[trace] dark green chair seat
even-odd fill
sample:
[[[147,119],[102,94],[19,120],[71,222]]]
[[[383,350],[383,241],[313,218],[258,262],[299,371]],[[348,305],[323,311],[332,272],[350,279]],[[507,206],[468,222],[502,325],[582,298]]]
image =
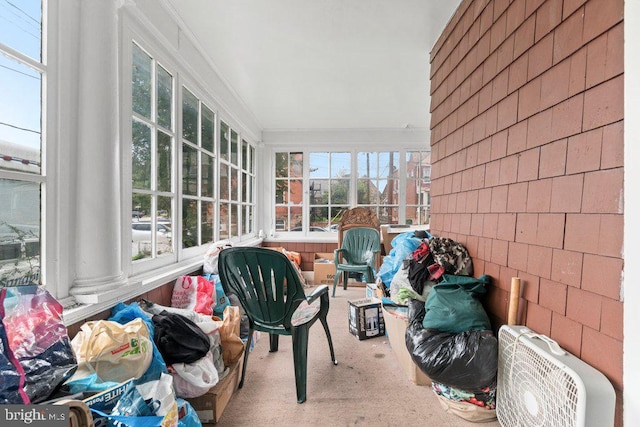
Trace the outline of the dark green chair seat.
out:
[[[283,254],[269,249],[248,247],[236,247],[223,250],[220,254],[218,267],[220,277],[225,293],[233,293],[237,296],[249,320],[249,335],[244,358],[244,365],[239,388],[243,386],[249,352],[254,330],[269,333],[271,353],[277,351],[279,335],[292,335],[297,399],[298,403],[303,403],[306,399],[307,357],[309,328],[319,319],[323,326],[328,340],[331,359],[333,363],[337,365],[330,333],[326,318],[329,308],[329,288],[325,285],[317,287],[310,295],[306,296],[298,275],[288,258]]]
[[[341,275],[343,276],[343,286],[345,290],[347,289],[348,273],[355,272],[364,274],[368,283],[373,283],[374,279],[376,258],[380,250],[380,238],[379,233],[375,229],[367,227],[350,228],[345,232],[342,243],[341,248],[334,250],[334,262],[336,269],[332,296],[335,296],[337,284]]]

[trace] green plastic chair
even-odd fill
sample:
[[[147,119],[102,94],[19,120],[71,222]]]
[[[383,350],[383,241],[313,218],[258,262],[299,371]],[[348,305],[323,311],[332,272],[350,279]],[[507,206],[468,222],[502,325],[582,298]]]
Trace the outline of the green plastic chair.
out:
[[[279,335],[292,335],[297,399],[298,403],[303,403],[306,399],[307,357],[309,328],[319,319],[323,326],[328,340],[331,360],[337,365],[330,333],[326,318],[329,308],[328,286],[324,285],[316,288],[310,295],[306,297],[298,275],[290,261],[284,254],[269,249],[249,247],[236,247],[223,250],[219,256],[218,267],[221,282],[225,292],[236,294],[249,320],[249,334],[244,357],[244,364],[239,389],[243,386],[249,352],[254,330],[269,333],[270,343],[270,352],[277,352]]]
[[[368,283],[374,283],[375,266],[377,255],[380,251],[380,237],[378,231],[372,228],[366,227],[359,227],[347,230],[344,235],[341,248],[334,250],[334,263],[336,267],[332,296],[335,297],[336,288],[342,271],[344,289],[347,289],[348,274],[352,272],[357,272],[365,275]]]

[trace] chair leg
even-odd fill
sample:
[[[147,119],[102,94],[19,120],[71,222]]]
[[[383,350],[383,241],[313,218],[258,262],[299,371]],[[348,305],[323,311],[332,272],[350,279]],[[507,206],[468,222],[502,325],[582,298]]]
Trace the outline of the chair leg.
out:
[[[239,383],[238,388],[242,388],[244,382],[246,369],[248,360],[248,356],[251,348],[253,337],[253,333],[254,333],[253,329],[249,329],[249,333],[247,342],[245,346],[244,357],[243,367],[242,372],[241,379]]]
[[[329,346],[330,351],[331,359],[334,365],[335,365],[339,364],[335,356],[334,349],[330,332],[326,317],[326,313],[320,317],[320,320],[322,324],[326,334]]]
[[[301,403],[305,402],[306,398],[307,361],[308,339],[308,325],[301,325],[303,326],[293,328],[292,334],[294,365],[296,386],[297,398],[297,402]]]
[[[349,274],[350,273],[345,271],[343,274],[343,289],[346,290],[347,290],[347,285]]]
[[[334,281],[333,288],[332,297],[335,297],[335,294],[338,281],[341,273],[340,274],[340,270],[337,270],[334,276]]]
[[[279,335],[270,333],[269,335],[270,341],[270,352],[277,352],[278,350],[279,339]]]

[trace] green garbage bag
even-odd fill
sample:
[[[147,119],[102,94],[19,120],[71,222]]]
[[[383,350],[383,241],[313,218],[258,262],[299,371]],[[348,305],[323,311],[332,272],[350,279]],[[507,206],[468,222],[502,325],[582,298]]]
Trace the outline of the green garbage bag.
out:
[[[443,281],[432,288],[425,303],[425,316],[423,320],[423,328],[442,332],[457,333],[474,330],[487,330],[491,329],[490,321],[478,297],[487,293],[486,286],[490,281],[490,277],[486,275],[476,278],[466,276],[444,275]]]

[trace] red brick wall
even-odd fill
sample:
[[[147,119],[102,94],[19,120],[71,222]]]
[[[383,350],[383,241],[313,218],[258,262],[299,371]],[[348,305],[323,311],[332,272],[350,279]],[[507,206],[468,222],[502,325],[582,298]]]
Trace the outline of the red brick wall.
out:
[[[466,245],[474,259],[476,273],[493,275],[495,283],[486,301],[496,326],[506,322],[511,277],[521,277],[523,285],[519,322],[554,338],[565,348],[604,373],[620,392],[622,386],[623,312],[621,292],[623,221],[623,0],[464,0],[431,52],[432,233],[450,237]],[[618,399],[617,424],[621,425],[621,399]]]

